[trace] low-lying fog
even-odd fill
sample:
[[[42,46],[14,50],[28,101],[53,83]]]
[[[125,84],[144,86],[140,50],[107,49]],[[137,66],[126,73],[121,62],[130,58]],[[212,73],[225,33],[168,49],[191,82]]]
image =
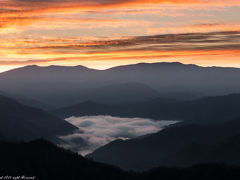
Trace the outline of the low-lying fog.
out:
[[[85,155],[106,144],[116,139],[127,139],[132,138],[143,135],[156,132],[160,130],[166,126],[176,123],[178,121],[154,121],[150,119],[142,118],[126,118],[107,116],[84,116],[82,117],[70,117],[66,119],[66,120],[79,128],[80,129],[73,134],[61,137],[66,143],[61,145],[64,147],[80,153],[80,154]]]

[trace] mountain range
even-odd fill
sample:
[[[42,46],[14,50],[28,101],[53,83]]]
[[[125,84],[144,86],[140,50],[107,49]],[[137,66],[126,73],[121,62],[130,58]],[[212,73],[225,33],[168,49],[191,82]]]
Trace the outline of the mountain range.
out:
[[[224,164],[201,164],[186,168],[176,168],[160,167],[141,173],[124,171],[119,168],[90,160],[71,152],[58,147],[51,143],[42,139],[38,139],[27,143],[22,142],[20,143],[11,143],[3,141],[0,141],[0,157],[1,163],[5,166],[1,166],[0,177],[20,179],[27,179],[50,180],[54,179],[63,180],[74,180],[78,179],[87,180],[97,180],[101,179],[108,180],[156,180],[160,179],[165,180],[206,180],[211,179],[226,180],[224,179],[233,180],[237,180],[240,176],[240,166],[232,166]]]
[[[218,123],[230,120],[236,118],[240,117],[240,113],[239,109],[240,105],[240,94],[229,94],[231,95],[219,96],[205,97],[194,100],[185,101],[181,101],[173,99],[165,98],[158,98],[146,101],[139,102],[135,103],[119,104],[115,105],[103,104],[98,103],[89,101],[71,106],[58,109],[53,112],[60,117],[64,118],[72,116],[104,115],[108,115],[124,117],[137,117],[150,118],[156,120],[179,120],[184,122],[201,124],[204,123]]]
[[[240,84],[238,80],[240,76],[240,69],[236,68],[208,67],[202,67],[188,64],[174,63],[143,63],[116,67],[104,70],[90,69],[82,66],[68,67],[57,66],[41,67],[33,65],[15,69],[0,74],[0,160],[5,166],[0,168],[0,173],[16,175],[22,174],[32,176],[36,175],[41,179],[127,179],[185,179],[236,179],[240,176],[238,172],[240,168],[240,110]],[[85,158],[77,154],[58,147],[48,141],[60,144],[63,140],[59,136],[69,137],[78,131],[84,136],[84,132],[63,119],[72,116],[89,116],[93,115],[107,115],[123,117],[136,117],[149,118],[153,120],[179,120],[177,124],[171,125],[156,133],[146,135],[131,139],[118,139],[96,150]],[[131,172],[127,170],[142,171],[140,172]],[[204,165],[194,165],[199,163]]]
[[[77,128],[71,124],[49,113],[39,109],[21,104],[14,100],[4,96],[0,96],[0,107],[1,111],[0,116],[0,134],[6,138],[10,140],[25,140],[29,141],[38,138],[45,138],[53,141],[57,141],[57,136],[69,134],[76,130]]]
[[[186,167],[200,163],[210,163],[212,162],[219,163],[223,162],[231,164],[240,165],[240,131],[239,133],[240,125],[240,119],[229,121],[230,122],[208,125],[181,125],[169,127],[159,132],[128,140],[116,140],[100,148],[87,156],[90,157],[97,161],[115,165],[124,169],[131,170],[136,170],[140,171],[150,169],[157,166],[174,167]]]
[[[45,67],[33,66],[28,66],[4,72],[0,74],[0,90],[12,94],[16,94],[33,99],[37,100],[43,103],[56,107],[63,107],[90,100],[100,103],[123,103],[146,100],[149,98],[161,97],[176,98],[183,98],[190,99],[196,97],[221,95],[233,93],[240,93],[240,86],[237,79],[240,75],[240,69],[236,68],[210,67],[202,67],[191,64],[187,65],[176,62],[174,63],[143,63],[116,67],[104,70],[99,70],[91,69],[81,66],[70,67],[54,66]],[[123,89],[125,94],[134,95],[134,97],[128,101],[127,99],[124,100],[121,93],[113,94],[119,89]],[[136,94],[131,93],[134,90]]]

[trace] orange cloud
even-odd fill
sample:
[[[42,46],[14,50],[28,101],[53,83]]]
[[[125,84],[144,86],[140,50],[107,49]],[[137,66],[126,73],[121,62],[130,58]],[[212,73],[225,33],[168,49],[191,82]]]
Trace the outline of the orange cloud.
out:
[[[60,24],[55,23],[55,27],[57,25],[61,25],[63,26],[67,24],[72,24],[72,25],[81,23],[94,23],[94,25],[99,24],[105,25],[102,23],[108,23],[114,25],[124,22],[123,20],[114,19],[106,18],[70,18],[52,17],[4,17],[0,19],[0,29],[7,28],[11,26],[15,26],[17,28],[19,27],[31,25],[31,24],[41,22],[57,22]],[[48,26],[48,23],[47,23],[43,26]]]
[[[47,20],[48,18],[32,17],[4,17],[0,19],[0,28],[5,28],[9,26],[25,26],[31,24],[35,22]]]
[[[77,1],[73,0],[32,0],[0,0],[0,27],[0,31],[4,33],[8,32],[10,30],[14,31],[21,30],[19,27],[27,26],[37,22],[51,22],[65,22],[74,23],[78,20],[62,18],[64,19],[49,17],[52,15],[77,12],[77,13],[104,10],[118,10],[114,13],[120,13],[124,8],[129,8],[133,7],[135,9],[126,11],[126,9],[124,13],[142,13],[140,12],[150,13],[149,6],[151,10],[154,5],[164,5],[168,4],[181,5],[204,5],[223,6],[240,5],[240,2],[237,0],[214,0],[210,1],[202,0],[110,0],[88,0],[90,1],[80,0]],[[103,22],[104,19],[96,19],[87,18],[79,20],[82,23],[86,22],[91,23],[95,23]],[[176,13],[156,12],[150,12],[153,13],[157,13],[161,15],[168,16],[182,16],[185,14],[174,12]],[[147,32],[155,32],[154,28],[150,28]],[[115,22],[115,27],[117,19],[111,23]],[[1,30],[3,28],[6,30]],[[141,7],[141,10],[138,9]],[[5,28],[10,27],[7,29]]]
[[[74,10],[78,11],[82,11],[102,9],[117,8],[115,9],[130,7],[135,7],[133,8],[142,7],[142,8],[147,7],[144,5],[153,4],[175,4],[204,5],[227,6],[240,5],[240,2],[237,0],[214,0],[210,1],[202,0],[110,0],[112,1],[106,0],[91,0],[87,1],[79,0],[78,1],[72,0],[66,0],[68,1],[60,0],[45,0],[39,1],[27,0],[23,1],[17,0],[7,0],[3,1],[1,0],[0,3],[2,9],[0,12],[0,17],[6,17],[20,15],[32,14],[49,13],[53,12],[55,13],[66,12],[64,13],[71,12]]]
[[[204,23],[200,24],[197,24],[181,26],[163,27],[147,27],[147,33],[150,34],[169,33],[190,33],[205,32],[228,31],[240,31],[240,24],[224,23]]]
[[[149,36],[130,37],[121,39],[91,41],[85,42],[78,38],[62,39],[27,40],[17,41],[5,41],[0,48],[0,57],[5,60],[0,61],[0,64],[5,65],[12,65],[31,64],[35,63],[40,64],[66,62],[64,63],[72,62],[76,62],[80,60],[90,61],[97,60],[109,61],[110,60],[135,60],[154,59],[188,57],[211,57],[216,56],[220,59],[223,57],[240,57],[240,32],[229,32],[194,33],[184,34],[172,34]],[[9,59],[21,59],[19,60],[11,60]]]
[[[106,53],[100,53],[86,54],[88,53],[70,55],[58,56],[58,54],[53,54],[46,56],[39,57],[39,59],[30,60],[12,61],[0,61],[0,65],[6,67],[6,66],[10,67],[14,67],[34,64],[43,65],[55,64],[62,65],[69,65],[90,64],[92,63],[91,67],[96,68],[102,67],[107,68],[113,66],[117,64],[127,64],[131,62],[147,62],[170,61],[179,61],[185,63],[193,63],[207,66],[211,65],[220,66],[229,66],[233,65],[236,67],[240,67],[240,62],[234,60],[240,56],[240,49],[232,49],[230,50],[210,50],[204,51],[198,50],[174,51],[164,51],[160,52],[144,51],[140,53],[139,51],[127,51]],[[111,61],[111,66],[107,64]],[[91,62],[95,62],[96,66]],[[226,63],[226,57],[228,60]],[[206,58],[208,60],[202,60]]]
[[[100,40],[88,41],[84,41],[80,38],[51,39],[38,40],[32,41],[19,41],[22,43],[18,45],[18,42],[11,43],[9,41],[5,42],[4,46],[7,47],[9,43],[10,43],[12,49],[14,48],[21,48],[21,52],[26,51],[41,51],[56,50],[59,52],[64,49],[69,51],[69,53],[80,50],[90,52],[107,52],[127,50],[137,50],[142,51],[147,50],[158,51],[173,50],[171,51],[180,50],[204,50],[229,49],[240,48],[240,31],[224,31],[222,32],[194,33],[176,34],[167,34],[147,36],[125,37],[126,38]]]
[[[177,33],[172,35],[163,35],[122,38],[111,40],[104,40],[84,41],[78,38],[46,39],[33,40],[32,37],[28,40],[18,39],[14,41],[0,39],[0,50],[0,64],[5,65],[10,64],[17,65],[37,63],[41,64],[68,61],[79,61],[79,59],[94,60],[100,60],[153,59],[179,57],[198,56],[216,56],[225,54],[229,56],[231,53],[239,57],[240,41],[238,32],[230,32],[219,34],[215,33],[185,34],[176,34],[180,32],[187,32],[191,33],[196,32],[223,31],[240,31],[240,25],[229,23],[202,23],[190,25],[183,25],[175,27],[167,27],[165,23],[163,28],[157,24],[149,26],[148,22],[143,22],[131,20],[107,18],[76,18],[77,16],[70,16],[73,18],[66,18],[64,13],[71,13],[75,12],[77,14],[85,12],[103,11],[104,16],[109,15],[107,11],[111,10],[111,14],[131,13],[129,14],[154,13],[159,13],[162,15],[183,16],[183,14],[176,12],[172,14],[162,13],[158,11],[151,12],[151,9],[157,5],[172,5],[184,7],[183,5],[195,5],[204,7],[209,6],[225,6],[240,5],[240,0],[136,0],[91,0],[87,1],[79,0],[4,0],[0,0],[0,32],[9,33],[10,30],[20,30],[34,23],[39,23],[34,26],[30,26],[31,30],[39,30],[39,26],[46,30],[54,28],[64,29],[77,27],[80,32],[82,28],[91,29],[101,27],[113,27],[117,28],[121,31],[120,27],[130,27],[142,23],[141,28],[131,29],[135,32],[141,29],[141,33],[146,30],[148,34]],[[225,37],[223,42],[218,36]],[[229,40],[230,36],[235,38]],[[107,29],[107,33],[111,31]]]

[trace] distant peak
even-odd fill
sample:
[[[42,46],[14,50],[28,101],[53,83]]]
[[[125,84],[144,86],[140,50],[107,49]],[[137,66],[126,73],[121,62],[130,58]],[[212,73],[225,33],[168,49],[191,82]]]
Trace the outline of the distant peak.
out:
[[[20,67],[6,71],[1,73],[2,74],[6,74],[14,72],[18,72],[35,70],[39,69],[40,67],[36,65],[29,65],[21,67]]]
[[[187,67],[196,68],[201,67],[194,64],[184,64],[180,62],[161,62],[147,63],[143,62],[143,63],[132,64],[128,65],[118,66],[111,68],[107,69],[110,70],[118,69],[121,70],[119,69],[132,68],[152,68],[167,67],[171,68],[175,67],[176,68]]]
[[[32,64],[34,65],[28,65],[24,67],[40,67],[37,65]]]
[[[32,65],[29,65],[21,67],[13,69],[12,69],[8,71],[3,72],[2,74],[18,72],[18,73],[35,72],[47,72],[45,71],[54,72],[65,72],[80,71],[84,71],[93,70],[95,69],[90,69],[84,66],[79,65],[75,66],[60,66],[56,65],[44,66]]]
[[[167,66],[180,66],[178,67],[187,66],[192,66],[199,67],[197,65],[193,64],[184,64],[180,62],[158,62],[154,63],[149,63],[149,65],[160,65],[164,66],[162,65]]]
[[[28,66],[24,66],[17,69],[25,69],[36,68],[40,68],[40,66],[36,65],[26,65]]]
[[[55,65],[51,65],[49,66],[40,66],[40,68],[53,69],[90,69],[86,67],[81,65],[73,66],[65,66]]]
[[[73,66],[69,66],[53,65],[46,66],[30,65],[26,65],[28,66],[24,66],[16,69],[27,69],[34,68],[49,69],[72,69],[70,68],[79,69],[90,69],[86,67],[81,65]]]

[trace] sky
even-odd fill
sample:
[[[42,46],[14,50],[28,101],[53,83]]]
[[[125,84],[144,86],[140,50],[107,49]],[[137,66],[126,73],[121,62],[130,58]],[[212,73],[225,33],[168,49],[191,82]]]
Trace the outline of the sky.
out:
[[[180,62],[188,64],[195,64],[203,66],[215,66],[240,67],[240,0],[87,0],[0,0],[0,72],[14,68],[34,64],[42,66],[55,65],[64,65],[68,66],[83,65],[91,68],[104,69],[118,65],[138,63],[139,62]]]

